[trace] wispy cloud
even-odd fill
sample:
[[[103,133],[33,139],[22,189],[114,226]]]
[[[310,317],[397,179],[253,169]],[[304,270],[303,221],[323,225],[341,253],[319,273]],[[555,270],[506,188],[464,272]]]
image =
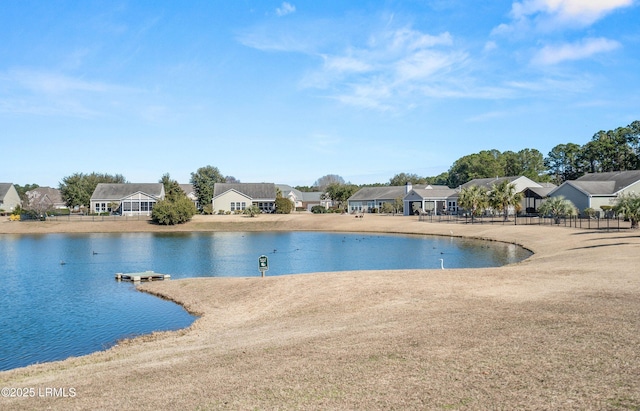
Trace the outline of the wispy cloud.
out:
[[[519,34],[534,29],[540,31],[555,31],[570,27],[587,27],[614,11],[633,5],[633,0],[523,0],[513,2],[510,14],[511,22],[501,24],[494,29],[492,34]]]
[[[608,52],[618,49],[621,45],[616,41],[603,38],[588,38],[576,43],[567,43],[559,45],[543,47],[533,58],[532,63],[540,65],[551,65],[558,64],[565,61],[579,60],[589,58],[596,54]]]
[[[99,81],[92,81],[59,73],[26,69],[13,69],[0,74],[0,89],[6,90],[1,97],[0,111],[6,112],[25,113],[44,115],[60,115],[85,118],[99,116],[101,111],[98,107],[98,103],[106,96],[114,96],[134,93],[138,91],[130,88]]]
[[[295,6],[287,2],[283,2],[281,6],[276,9],[276,14],[279,16],[284,16],[295,12],[296,10]]]

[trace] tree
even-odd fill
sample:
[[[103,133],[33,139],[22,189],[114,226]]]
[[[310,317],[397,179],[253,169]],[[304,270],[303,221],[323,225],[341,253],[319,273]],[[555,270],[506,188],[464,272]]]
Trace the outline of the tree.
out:
[[[92,172],[90,174],[76,173],[70,176],[64,177],[59,185],[62,198],[70,209],[77,207],[80,208],[84,207],[88,209],[90,206],[90,199],[96,187],[100,183],[114,183],[119,184],[126,183],[126,179],[122,175],[118,174],[112,175],[104,173],[104,174]]]
[[[515,184],[511,183],[507,180],[503,180],[499,183],[493,185],[488,195],[489,205],[496,210],[503,211],[504,221],[508,221],[509,207],[513,206],[517,209],[520,205],[523,197],[522,193],[516,192]]]
[[[559,224],[562,217],[571,216],[577,214],[577,210],[575,206],[571,201],[567,199],[562,196],[555,196],[549,198],[540,206],[538,210],[540,214],[544,216],[549,215],[554,219],[556,224]]]
[[[37,188],[39,188],[39,185],[34,183],[35,184],[27,184],[23,186],[17,185],[19,184],[14,184],[14,186],[18,194],[23,205],[28,204],[28,199],[26,193]]]
[[[233,183],[235,184],[240,183],[240,180],[232,176],[225,176],[224,179],[226,183]]]
[[[289,214],[292,212],[294,205],[290,199],[280,196],[276,198],[275,203],[275,209],[276,214]]]
[[[619,196],[614,207],[614,211],[619,214],[630,220],[632,229],[638,229],[639,225],[640,217],[640,195],[633,193],[628,194],[624,194]]]
[[[334,183],[326,187],[326,192],[321,197],[324,199],[331,199],[335,203],[338,208],[342,210],[346,210],[346,205],[348,198],[352,196],[358,189],[356,185],[346,184]]]
[[[582,161],[582,148],[577,144],[571,143],[556,145],[548,154],[544,161],[544,164],[548,171],[548,175],[551,176],[552,180],[555,184],[559,185],[568,180],[575,180],[584,174],[584,167]]]
[[[399,173],[392,177],[389,181],[389,186],[403,186],[408,183],[417,184],[428,184],[428,178],[420,177],[416,174],[408,173]]]
[[[473,179],[501,176],[505,176],[503,161],[500,151],[496,150],[483,150],[478,153],[465,156],[455,161],[449,170],[449,187],[457,187]]]
[[[461,189],[458,201],[459,205],[470,212],[472,219],[472,223],[474,220],[476,215],[480,215],[488,205],[488,197],[487,190],[483,187],[474,185]]]
[[[152,211],[151,219],[156,223],[163,225],[172,225],[184,223],[190,220],[196,212],[195,205],[186,195],[176,180],[171,179],[169,173],[165,173],[162,177],[159,182],[163,184],[165,189],[165,199],[157,202]]]
[[[153,222],[162,225],[172,225],[184,223],[190,220],[196,212],[194,204],[186,195],[172,199],[165,199],[157,202],[153,208],[151,217]]]
[[[177,181],[172,179],[171,178],[169,173],[165,173],[159,181],[159,182],[163,184],[165,192],[165,198],[168,199],[174,200],[186,194],[182,189]]]
[[[191,173],[190,183],[193,185],[200,209],[202,212],[204,206],[211,203],[213,198],[214,189],[215,183],[222,183],[226,181],[218,169],[218,168],[209,165],[204,167],[199,168],[195,173]]]
[[[320,191],[325,191],[328,186],[334,184],[339,184],[344,185],[345,183],[344,179],[341,176],[333,174],[329,174],[322,177],[315,181],[314,186]]]

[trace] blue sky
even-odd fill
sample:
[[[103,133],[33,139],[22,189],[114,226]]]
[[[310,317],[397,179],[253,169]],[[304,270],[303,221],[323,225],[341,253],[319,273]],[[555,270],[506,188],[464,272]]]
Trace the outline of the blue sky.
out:
[[[131,182],[156,182],[165,173],[184,183],[198,167],[212,165],[244,182],[272,182],[307,186],[325,174],[336,174],[355,184],[386,182],[400,171],[429,177],[447,170],[457,158],[486,149],[513,150],[536,148],[546,155],[555,145],[570,142],[584,145],[597,131],[613,129],[640,119],[640,5],[638,0],[551,0],[257,1],[3,1],[0,18],[0,181],[57,186],[61,179],[76,172],[122,174]]]

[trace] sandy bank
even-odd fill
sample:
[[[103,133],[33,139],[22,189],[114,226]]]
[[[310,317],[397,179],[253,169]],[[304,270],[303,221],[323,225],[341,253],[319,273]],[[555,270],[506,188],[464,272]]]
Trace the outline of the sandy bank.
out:
[[[331,230],[392,232],[468,236],[518,243],[536,252],[529,260],[510,266],[490,269],[361,271],[260,278],[202,278],[146,284],[140,288],[177,301],[202,316],[189,330],[141,337],[104,352],[0,373],[0,387],[44,389],[48,387],[74,388],[75,397],[0,398],[0,408],[7,409],[423,409],[638,409],[640,405],[640,238],[636,232],[598,232],[557,227],[454,225],[421,223],[410,217],[368,216],[362,219],[336,215],[291,215],[250,218],[230,216],[198,217],[184,226],[165,228],[143,222],[47,223],[0,223],[0,233],[97,232],[180,230],[194,231],[265,230]]]

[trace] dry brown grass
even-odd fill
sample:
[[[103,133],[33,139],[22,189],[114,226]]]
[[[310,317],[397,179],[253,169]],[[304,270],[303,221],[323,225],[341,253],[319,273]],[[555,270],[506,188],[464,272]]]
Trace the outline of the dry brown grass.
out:
[[[414,218],[367,216],[361,220],[346,216],[291,215],[248,218],[228,216],[199,217],[190,223],[170,230],[329,230],[399,232],[467,236],[520,243],[536,253],[526,261],[508,267],[455,270],[405,270],[323,273],[261,278],[201,278],[145,284],[140,288],[176,301],[202,317],[187,330],[142,337],[92,355],[0,373],[0,387],[75,387],[75,398],[0,398],[0,409],[518,409],[640,409],[640,238],[636,232],[602,232],[539,226],[472,226],[419,223]],[[140,221],[123,228],[118,222],[61,224],[31,223],[28,232],[146,231],[163,229]],[[24,224],[0,223],[0,232],[10,232]]]

